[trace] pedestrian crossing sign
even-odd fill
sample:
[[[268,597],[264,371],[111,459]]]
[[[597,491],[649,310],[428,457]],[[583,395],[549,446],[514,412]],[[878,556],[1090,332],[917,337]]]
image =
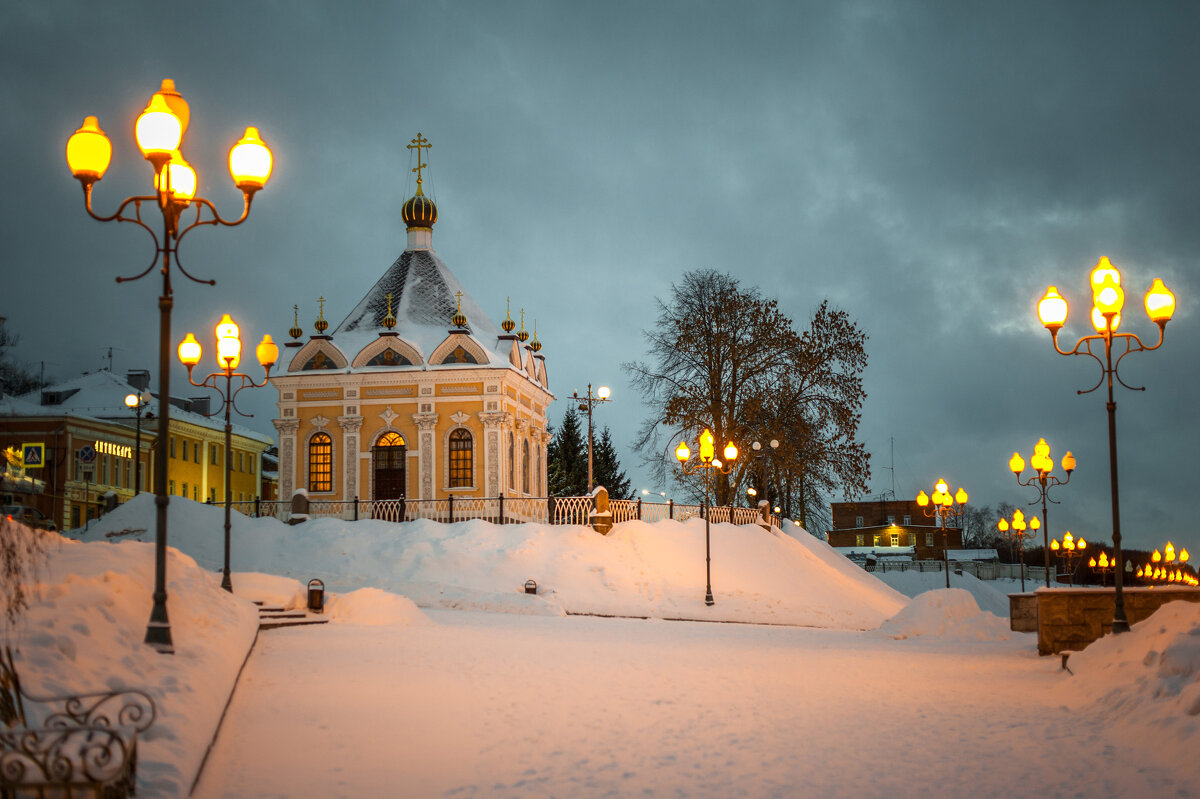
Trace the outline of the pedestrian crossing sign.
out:
[[[45,443],[22,443],[22,452],[24,464],[24,468],[28,469],[37,468],[43,468],[45,463]]]

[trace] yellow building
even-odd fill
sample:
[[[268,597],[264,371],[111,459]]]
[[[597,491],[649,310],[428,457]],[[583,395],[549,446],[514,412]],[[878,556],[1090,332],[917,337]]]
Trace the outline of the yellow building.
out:
[[[540,343],[509,317],[498,328],[463,288],[432,248],[432,229],[437,220],[437,207],[422,191],[419,158],[416,194],[403,205],[402,217],[407,229],[407,248],[330,335],[323,311],[308,342],[294,341],[284,371],[270,380],[279,391],[279,418],[273,420],[279,434],[279,496],[286,501],[298,489],[306,489],[311,500],[411,500],[547,496],[547,408],[552,399]],[[419,152],[427,143],[420,137],[413,141]]]

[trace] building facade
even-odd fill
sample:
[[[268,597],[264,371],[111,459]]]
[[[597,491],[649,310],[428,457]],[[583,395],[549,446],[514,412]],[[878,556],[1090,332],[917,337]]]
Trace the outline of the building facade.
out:
[[[311,500],[414,500],[481,497],[538,497],[546,495],[547,408],[552,400],[541,344],[526,331],[523,311],[519,329],[509,313],[497,327],[432,249],[432,230],[437,218],[436,204],[422,193],[419,162],[416,194],[403,205],[402,219],[407,229],[407,247],[344,320],[329,334],[323,308],[307,341],[298,340],[304,332],[294,328],[283,372],[270,379],[279,393],[279,416],[273,421],[279,433],[278,478],[280,497],[286,500],[303,488]]]
[[[145,390],[150,380],[146,371],[132,372],[124,379],[105,370],[49,386],[21,397],[0,399],[0,448],[31,443],[44,444],[44,466],[26,471],[45,483],[42,494],[19,498],[19,503],[34,506],[53,519],[60,530],[76,528],[101,514],[107,507],[127,501],[139,492],[152,492],[158,428],[158,398],[152,396],[139,421],[124,403],[126,395]],[[169,421],[167,494],[197,501],[223,502],[225,481],[224,421],[208,417],[209,404],[206,399],[173,399]],[[233,501],[252,501],[261,495],[262,454],[272,443],[270,437],[235,424],[232,434],[230,484]]]
[[[927,516],[915,500],[868,500],[856,502],[831,503],[832,528],[828,534],[828,543],[835,548],[890,548],[913,547],[917,560],[942,559],[944,549],[961,549],[963,544],[963,532],[955,515],[949,516],[945,532],[936,524],[937,520]]]

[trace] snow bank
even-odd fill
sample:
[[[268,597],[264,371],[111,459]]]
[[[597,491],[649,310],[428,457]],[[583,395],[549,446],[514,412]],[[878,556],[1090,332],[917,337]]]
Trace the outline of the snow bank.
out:
[[[1070,683],[1075,695],[1074,704],[1103,723],[1127,730],[1130,735],[1145,739],[1168,760],[1195,759],[1195,740],[1200,731],[1200,603],[1179,601],[1166,604],[1149,618],[1132,626],[1128,634],[1106,636],[1070,657],[1068,664],[1075,677]]]
[[[235,571],[265,572],[301,581],[318,576],[331,594],[371,587],[412,598],[419,606],[557,615],[567,613],[788,624],[841,629],[872,629],[901,609],[908,600],[815,538],[765,531],[757,526],[711,525],[713,607],[705,607],[705,537],[703,520],[620,523],[605,537],[584,526],[525,524],[497,525],[479,520],[445,524],[424,520],[399,525],[375,520],[345,521],[319,517],[291,527],[271,518],[253,519],[233,514],[231,562]],[[214,570],[223,562],[223,508],[173,497],[169,506],[171,543]],[[143,495],[111,512],[80,535],[86,540],[153,539],[153,498]],[[536,596],[524,594],[524,582],[532,577],[540,586]]]
[[[399,625],[403,626],[424,625],[433,623],[410,599],[373,588],[364,588],[342,595],[336,595],[326,601],[325,612],[334,621],[365,625]]]
[[[190,556],[168,549],[168,611],[176,654],[164,655],[142,643],[151,609],[154,583],[154,545],[132,541],[116,543],[80,543],[46,532],[48,559],[31,585],[31,604],[2,642],[15,648],[15,662],[26,691],[37,696],[138,687],[151,695],[157,704],[157,721],[139,741],[138,796],[146,797],[186,796],[216,728],[223,707],[257,631],[257,612],[250,602],[221,590],[219,576],[199,568]]]
[[[959,587],[930,591],[920,594],[902,610],[879,627],[876,634],[895,639],[903,639],[919,636],[932,636],[956,640],[1000,641],[1012,638],[1008,623],[992,614],[980,610],[971,593]]]
[[[1000,617],[1008,618],[1010,612],[1008,596],[1006,592],[1019,590],[1019,583],[1009,580],[984,581],[968,573],[959,574],[951,573],[951,587],[963,589],[971,593],[980,609]],[[921,572],[914,570],[877,572],[872,572],[875,577],[906,596],[913,597],[930,590],[945,590],[945,572]]]

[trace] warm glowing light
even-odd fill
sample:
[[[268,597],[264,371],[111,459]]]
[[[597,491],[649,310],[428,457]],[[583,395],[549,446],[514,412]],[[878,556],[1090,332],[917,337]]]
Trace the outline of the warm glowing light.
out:
[[[1053,551],[1057,551],[1061,548],[1058,540],[1054,538],[1051,542],[1050,546]]]
[[[724,449],[724,454],[727,462],[731,462],[737,459],[738,449],[732,442],[728,442]]]
[[[1175,549],[1172,542],[1168,541],[1165,548],[1164,557],[1165,562],[1169,564],[1175,562]]]
[[[1142,567],[1138,567],[1136,571],[1136,575],[1139,579],[1143,577],[1143,571]]]
[[[1038,315],[1043,325],[1052,331],[1056,331],[1064,325],[1068,314],[1068,305],[1066,301],[1057,291],[1056,287],[1050,286],[1038,306]]]
[[[237,337],[231,336],[226,336],[217,339],[217,356],[218,364],[224,369],[229,370],[236,369],[240,362],[240,354],[241,346],[240,341]]]
[[[1020,475],[1025,466],[1025,461],[1018,452],[1014,452],[1012,457],[1009,461],[1009,469],[1016,475]]]
[[[1013,514],[1014,520],[1024,520],[1025,516],[1022,510],[1016,509]]]
[[[609,399],[611,393],[609,387],[605,386],[600,386],[597,392],[597,395],[600,399],[605,400]]]
[[[1165,286],[1160,278],[1155,278],[1150,289],[1145,297],[1145,308],[1150,319],[1157,323],[1164,324],[1172,318],[1175,308],[1175,298],[1172,292]]]
[[[998,527],[1001,533],[1007,533],[1009,529],[1009,525],[1008,521],[1002,518],[998,523]]]
[[[1178,559],[1181,564],[1185,563],[1189,560],[1190,556],[1186,548],[1180,550]]]
[[[1041,456],[1048,456],[1050,453],[1050,448],[1045,439],[1041,437],[1034,448],[1035,454]]]
[[[1036,532],[1041,527],[1041,523],[1037,516],[1033,516],[1029,522],[1029,526],[1032,530]]]
[[[1107,554],[1108,553],[1102,552],[1099,559],[1099,566],[1102,568],[1108,568],[1110,565]]]
[[[190,368],[197,364],[201,358],[202,350],[201,346],[192,333],[188,333],[185,338],[180,344],[178,348],[178,354],[181,362]]]
[[[215,328],[216,338],[233,337],[235,338],[239,336],[239,328],[227,312],[218,323]]]
[[[715,440],[711,431],[706,427],[699,437],[699,453],[701,461],[707,463],[712,461],[715,456]]]
[[[1068,451],[1062,460],[1061,464],[1065,472],[1069,474],[1076,468],[1076,460],[1070,451]]]
[[[752,497],[757,496],[757,490],[753,487],[749,487],[747,490],[747,494]]]
[[[923,508],[929,505],[930,499],[922,490],[917,496],[916,501],[919,506]]]
[[[1124,291],[1119,284],[1119,281],[1114,279],[1109,275],[1102,280],[1098,287],[1094,282],[1093,287],[1094,292],[1093,296],[1095,308],[1099,310],[1101,314],[1106,316],[1120,313],[1123,307],[1124,299]]]
[[[135,394],[127,394],[124,400],[125,405],[130,408],[136,408],[140,401],[140,398]]]
[[[1097,567],[1097,562],[1095,558],[1094,557],[1089,559],[1088,563],[1089,567],[1093,569]]]
[[[97,116],[86,116],[82,126],[67,140],[66,156],[70,170],[75,177],[93,180],[100,180],[110,163],[112,150],[111,143],[99,126]]]
[[[231,148],[229,156],[229,166],[231,175],[236,186],[243,191],[253,191],[263,188],[270,175],[273,165],[271,152],[262,140],[256,127],[247,127],[244,136]]]
[[[720,469],[723,465],[720,459],[714,458],[710,465],[714,468]]]
[[[681,463],[687,461],[691,454],[690,450],[685,442],[681,442],[674,452],[677,458]]]
[[[187,205],[195,195],[197,180],[195,172],[177,149],[172,153],[169,161],[164,169],[159,173],[158,186],[159,190],[168,194],[172,200],[183,205]]]
[[[161,94],[155,93],[147,107],[137,119],[135,133],[139,147],[146,158],[151,159],[157,156],[165,159],[168,154],[178,149],[182,138],[182,125]]]
[[[1156,549],[1152,552],[1151,561],[1156,564],[1162,561],[1162,556],[1160,552]]]
[[[1027,528],[1027,524],[1023,519],[1019,520],[1015,518],[1013,524],[1013,529],[1019,533],[1023,533]]]
[[[1113,315],[1111,323],[1107,322],[1104,316],[1098,308],[1093,307],[1091,315],[1091,319],[1094,329],[1099,333],[1103,333],[1107,330],[1114,332],[1119,328],[1121,321],[1120,313]]]
[[[967,503],[969,498],[967,493],[964,489],[960,487],[955,495],[954,499],[958,504],[963,505]]]
[[[1090,281],[1094,295],[1099,291],[1106,280],[1110,281],[1114,285],[1120,286],[1121,276],[1119,271],[1111,262],[1108,257],[1101,257],[1097,265],[1092,271],[1090,277]]]
[[[949,492],[949,488],[947,483],[943,479],[939,479],[935,485],[935,488],[937,492],[944,494]]]
[[[268,369],[278,360],[279,348],[273,341],[269,334],[264,334],[263,338],[256,348],[256,356],[260,364],[264,367]]]
[[[1076,542],[1076,547],[1079,549],[1084,549],[1087,547],[1087,543],[1084,538],[1080,537]]]

